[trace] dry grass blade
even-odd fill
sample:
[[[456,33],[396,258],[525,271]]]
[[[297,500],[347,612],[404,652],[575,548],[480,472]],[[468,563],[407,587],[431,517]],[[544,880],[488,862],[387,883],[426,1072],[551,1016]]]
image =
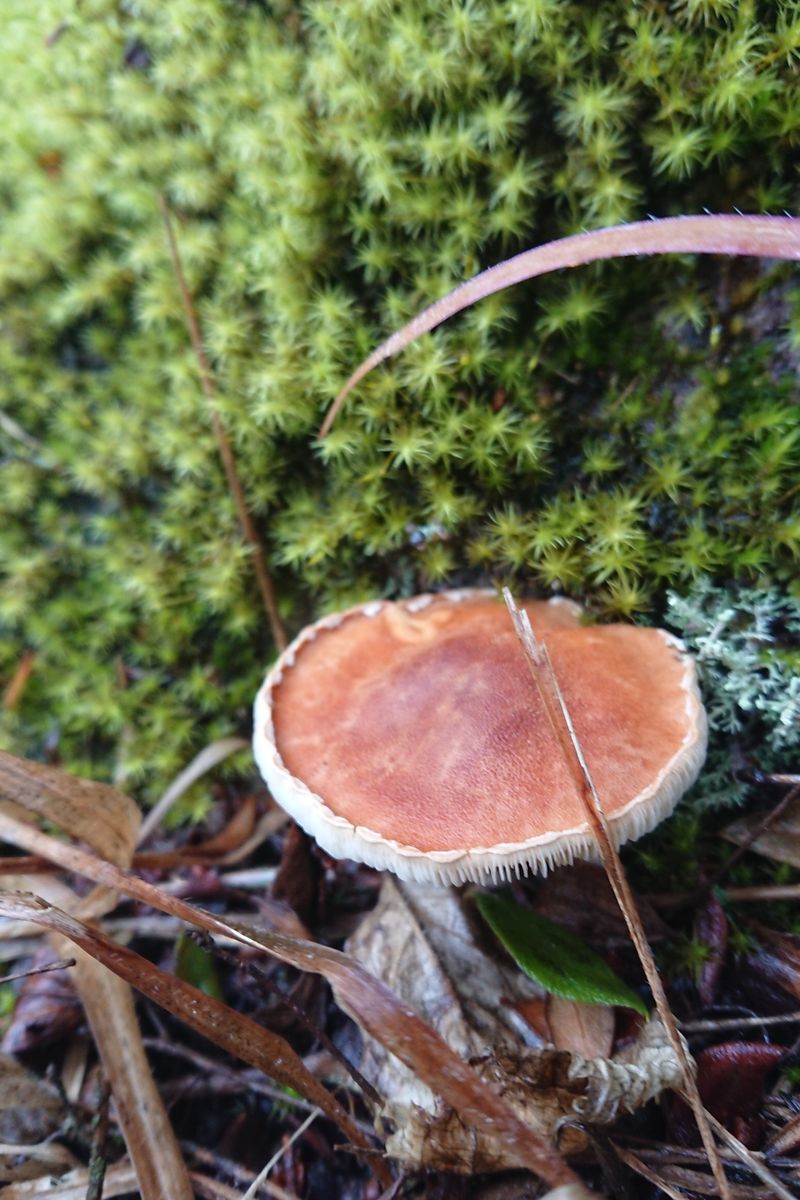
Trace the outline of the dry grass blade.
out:
[[[666,1181],[654,1170],[641,1161],[636,1155],[615,1145],[615,1152],[622,1162],[673,1200],[687,1200],[685,1193],[678,1190]]]
[[[192,1192],[186,1168],[166,1111],[156,1088],[143,1046],[130,985],[110,971],[89,951],[81,947],[76,952],[75,980],[106,1075],[111,1084],[120,1125],[132,1160],[136,1169],[137,1184],[143,1200],[157,1200],[167,1194],[171,1200],[191,1200]],[[0,907],[7,898],[0,894]],[[63,938],[57,938],[57,944],[64,945]]]
[[[588,1194],[577,1176],[542,1139],[519,1121],[500,1096],[477,1076],[428,1025],[402,1004],[393,993],[344,954],[298,938],[258,932],[233,925],[187,903],[85,851],[57,840],[0,810],[0,837],[106,886],[111,887],[208,932],[269,953],[299,968],[323,975],[334,987],[338,1000],[354,1019],[410,1067],[431,1089],[451,1104],[466,1122],[504,1139],[517,1161],[554,1186],[568,1183]]]
[[[236,752],[249,747],[249,743],[240,737],[227,737],[218,740],[203,748],[188,765],[174,780],[142,821],[136,845],[142,845],[158,826],[176,802],[193,784],[214,767]]]
[[[536,639],[526,612],[517,607],[509,590],[504,588],[504,598],[528,662],[534,682],[553,730],[583,802],[588,822],[595,836],[609,880],[623,915],[675,1055],[682,1068],[684,1092],[693,1112],[722,1200],[731,1200],[731,1191],[696,1083],[693,1060],[680,1034],[659,974],[598,794],[591,777],[545,645]]]
[[[269,1160],[254,1179],[240,1200],[257,1200],[258,1193],[268,1176],[286,1152],[307,1130],[319,1114],[318,1109],[307,1115],[301,1124]]]
[[[800,259],[800,218],[708,214],[651,220],[592,231],[557,240],[521,253],[477,275],[434,303],[380,345],[351,375],[331,405],[319,433],[320,438],[325,437],[349,393],[373,368],[452,316],[484,298],[523,281],[561,269],[574,267],[603,259],[665,253],[706,253],[754,256],[781,259]]]
[[[244,537],[251,549],[256,580],[275,644],[279,651],[283,651],[289,643],[278,609],[274,585],[267,564],[265,550],[249,509],[239,475],[231,442],[216,404],[217,386],[206,352],[194,304],[185,274],[168,204],[163,194],[159,199],[172,264],[178,285],[190,339],[200,371],[201,386],[209,403],[211,423],[228,484]]]
[[[23,971],[16,972],[0,977],[0,985],[19,980],[33,977],[39,975],[61,970],[65,968],[75,966],[75,958],[68,958]]]
[[[329,1116],[353,1144],[363,1149],[372,1148],[345,1110],[308,1070],[298,1056],[284,1039],[183,981],[162,971],[134,952],[117,944],[97,930],[37,897],[9,893],[0,896],[0,915],[26,918],[39,923],[73,942],[82,950],[156,1003],[172,1012],[192,1028],[238,1058],[261,1070],[282,1084],[300,1092]],[[164,1180],[162,1174],[161,1191],[153,1195],[163,1195]],[[170,1199],[177,1194],[169,1191]]]

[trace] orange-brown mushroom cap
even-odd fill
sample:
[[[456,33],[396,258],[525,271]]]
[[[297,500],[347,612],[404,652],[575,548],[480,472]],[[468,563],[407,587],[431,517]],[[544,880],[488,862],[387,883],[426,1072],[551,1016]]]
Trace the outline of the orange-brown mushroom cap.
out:
[[[486,592],[466,591],[419,597],[399,603],[376,602],[319,621],[301,634],[270,671],[256,699],[254,749],[257,762],[276,799],[332,856],[353,858],[411,879],[446,882],[484,881],[594,855],[582,801],[545,714],[505,606]],[[697,775],[705,755],[706,724],[692,661],[675,638],[661,630],[623,625],[579,626],[576,607],[566,602],[526,602],[533,629],[545,641],[597,790],[618,844],[644,834],[668,814]]]

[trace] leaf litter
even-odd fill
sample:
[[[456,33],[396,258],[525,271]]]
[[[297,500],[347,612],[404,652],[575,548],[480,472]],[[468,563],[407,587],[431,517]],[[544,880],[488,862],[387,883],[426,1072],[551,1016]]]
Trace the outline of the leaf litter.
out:
[[[593,1057],[585,1057],[576,1050],[545,1043],[532,1027],[525,1025],[518,1012],[527,1002],[546,999],[546,990],[496,955],[475,919],[471,906],[455,889],[411,884],[386,878],[378,904],[346,944],[350,954],[380,978],[442,1035],[458,1056],[470,1062],[482,1080],[498,1089],[526,1126],[550,1141],[566,1119],[606,1124],[680,1082],[680,1071],[659,1020],[647,1024],[633,1045],[612,1058],[601,1055],[610,1042],[606,1029],[594,1028]],[[378,1115],[379,1127],[387,1129],[387,1151],[405,1164],[472,1174],[512,1168],[516,1163],[501,1140],[471,1128],[459,1109],[447,1103],[388,1051],[381,1038],[367,1038],[361,1068],[387,1099]],[[577,1020],[575,1009],[589,1007],[570,1003],[554,1016],[562,1030]],[[560,1142],[565,1153],[581,1148],[585,1139],[569,1129]]]

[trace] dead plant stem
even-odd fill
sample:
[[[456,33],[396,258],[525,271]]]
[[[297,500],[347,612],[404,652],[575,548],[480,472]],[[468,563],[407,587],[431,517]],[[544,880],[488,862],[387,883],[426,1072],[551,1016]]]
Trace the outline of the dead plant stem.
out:
[[[634,897],[623,868],[598,794],[587,765],[546,647],[535,638],[527,613],[517,607],[509,589],[504,588],[503,595],[549,721],[582,799],[588,820],[600,850],[605,869],[653,995],[657,1010],[682,1071],[684,1092],[693,1112],[722,1200],[731,1200],[731,1191],[696,1083],[693,1060],[679,1032],[637,909]]]
[[[168,203],[163,194],[158,197],[164,224],[172,264],[178,285],[190,340],[200,371],[200,382],[208,402],[212,428],[226,477],[244,537],[251,548],[254,572],[275,645],[281,652],[287,647],[288,640],[278,609],[274,585],[267,564],[265,550],[249,509],[239,475],[232,445],[217,405],[217,385],[205,348],[195,307],[185,274]]]

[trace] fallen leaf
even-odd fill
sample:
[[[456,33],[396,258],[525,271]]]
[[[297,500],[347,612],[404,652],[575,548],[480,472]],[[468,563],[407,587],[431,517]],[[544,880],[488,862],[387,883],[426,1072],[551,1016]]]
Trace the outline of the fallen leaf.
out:
[[[704,1049],[696,1056],[698,1088],[705,1105],[715,1118],[750,1148],[757,1148],[763,1138],[763,1123],[756,1118],[764,1100],[765,1081],[770,1072],[786,1057],[787,1048],[766,1043],[737,1041],[723,1043]],[[673,1115],[684,1140],[691,1143],[697,1140],[696,1128],[689,1109],[680,1097],[673,1097]]]
[[[0,1140],[4,1143],[35,1143],[51,1135],[60,1125],[65,1115],[64,1104],[56,1089],[51,1085],[38,1078],[7,1054],[0,1054]]]
[[[588,1059],[610,1058],[614,1040],[615,1018],[614,1009],[609,1006],[582,1003],[551,994],[547,1002],[547,1019],[553,1043],[557,1047]]]
[[[472,913],[453,889],[400,883],[387,877],[378,904],[347,943],[348,952],[371,971],[389,981],[400,997],[429,1022],[458,1054],[470,1061],[485,1084],[492,1084],[527,1127],[549,1141],[565,1116],[601,1123],[613,1121],[622,1110],[632,1110],[681,1078],[661,1023],[650,1021],[634,1045],[613,1059],[590,1059],[545,1044],[519,1020],[519,1010],[543,997],[543,989],[493,953]],[[505,1145],[485,1128],[471,1129],[460,1107],[437,1094],[413,1065],[399,1065],[380,1035],[366,1039],[362,1068],[386,1100],[377,1121],[390,1130],[386,1151],[407,1165],[473,1173],[508,1169],[515,1164]],[[561,1144],[566,1153],[583,1143],[581,1135],[567,1131]]]
[[[737,844],[749,843],[749,849],[776,861],[789,864],[800,869],[800,795],[781,814],[777,816],[762,833],[750,841],[754,830],[763,823],[764,818],[763,813],[755,813],[739,818],[723,829],[724,837]]]
[[[739,986],[756,987],[763,991],[773,989],[772,1002],[776,1012],[784,1011],[785,1001],[773,992],[775,985],[795,998],[800,1000],[800,938],[752,923],[760,943],[752,949],[743,960],[743,970],[738,979]]]
[[[632,1008],[646,1018],[649,1012],[641,999],[614,973],[604,960],[572,933],[514,902],[494,893],[479,893],[476,897],[477,907],[504,947],[523,971],[538,982],[548,991],[564,998],[588,1004],[616,1005]]]
[[[77,840],[86,842],[103,857],[114,863],[128,865],[135,847],[140,818],[139,809],[131,799],[111,786],[74,777],[54,768],[14,757],[0,750],[0,789],[5,796],[28,812],[55,824]]]
[[[8,1054],[17,1054],[48,1045],[74,1031],[83,1019],[83,1011],[70,972],[65,968],[30,976],[22,982],[11,1020],[2,1040],[2,1050]],[[36,954],[30,966],[35,968],[59,961],[61,957],[44,945]]]
[[[714,894],[710,893],[696,914],[694,921],[694,931],[695,939],[708,950],[708,955],[702,963],[698,972],[697,983],[698,993],[703,1004],[709,1008],[714,1002],[718,982],[724,962],[728,943],[728,924],[724,909]]]

